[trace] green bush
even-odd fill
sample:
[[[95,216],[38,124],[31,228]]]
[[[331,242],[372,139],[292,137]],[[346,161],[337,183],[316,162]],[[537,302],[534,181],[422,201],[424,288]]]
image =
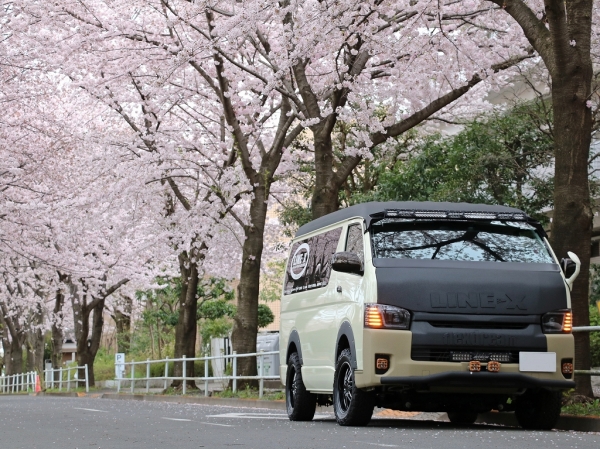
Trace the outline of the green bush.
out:
[[[590,332],[590,341],[591,363],[592,367],[600,367],[600,332]],[[598,308],[595,306],[590,306],[590,326],[600,326],[600,314]]]

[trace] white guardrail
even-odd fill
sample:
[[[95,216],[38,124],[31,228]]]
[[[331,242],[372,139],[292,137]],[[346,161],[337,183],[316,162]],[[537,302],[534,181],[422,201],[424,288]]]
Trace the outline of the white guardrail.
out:
[[[89,388],[88,365],[86,364],[82,366],[63,367],[44,370],[44,382],[46,390],[59,388],[57,389],[61,392],[63,388],[63,384],[66,384],[66,391],[69,392],[71,388],[71,383],[75,383],[76,387],[79,382],[85,382],[85,388],[86,392],[89,392]],[[78,379],[76,375],[71,373],[75,371],[76,374],[78,369],[83,369],[85,374],[84,379]]]
[[[600,326],[579,326],[577,327],[573,327],[572,332],[600,332]],[[574,374],[581,374],[593,376],[600,376],[600,371],[586,370],[574,370]]]
[[[132,394],[134,391],[135,382],[146,382],[145,389],[147,393],[150,388],[150,381],[164,380],[164,390],[167,389],[169,381],[178,380],[182,380],[182,394],[185,395],[187,390],[187,381],[204,382],[204,395],[208,397],[209,391],[209,381],[232,381],[232,388],[233,392],[237,392],[237,380],[259,380],[259,397],[263,396],[265,380],[279,380],[280,376],[276,375],[264,375],[264,356],[279,354],[279,351],[262,351],[254,353],[242,354],[238,354],[234,351],[231,355],[211,356],[192,358],[185,357],[174,359],[167,358],[158,360],[134,361],[122,363],[126,367],[130,367],[130,376],[116,379],[118,391],[121,391],[121,382],[130,382],[129,388]],[[237,376],[237,360],[244,357],[257,357],[258,376]],[[209,376],[209,363],[213,360],[224,360],[226,365],[229,360],[231,363],[231,375]],[[187,377],[186,374],[187,363],[193,363],[196,361],[204,361],[204,376]],[[150,376],[151,368],[151,364],[165,363],[164,376],[154,377]],[[169,376],[169,364],[173,365],[176,362],[182,362],[182,377]],[[135,368],[138,366],[146,366],[146,377],[135,377]]]
[[[0,392],[4,394],[9,393],[28,392],[31,388],[31,391],[35,391],[35,386],[37,373],[33,371],[29,372],[11,375],[4,375],[0,376]]]

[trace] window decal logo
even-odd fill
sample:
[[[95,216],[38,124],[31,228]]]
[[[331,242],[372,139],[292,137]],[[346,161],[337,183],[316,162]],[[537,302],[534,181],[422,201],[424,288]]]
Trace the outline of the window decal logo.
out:
[[[292,257],[290,265],[290,275],[292,279],[297,280],[304,276],[308,263],[310,252],[310,248],[308,244],[304,243],[299,246]]]

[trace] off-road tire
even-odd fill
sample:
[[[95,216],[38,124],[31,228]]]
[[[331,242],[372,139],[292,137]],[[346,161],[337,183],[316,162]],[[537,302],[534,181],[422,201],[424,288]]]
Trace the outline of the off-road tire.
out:
[[[298,355],[295,351],[288,359],[288,366],[286,376],[286,405],[288,417],[292,421],[311,421],[315,415],[317,395],[307,391],[302,379],[301,366],[300,360]]]
[[[561,407],[561,392],[540,389],[538,390],[529,390],[517,398],[515,406],[515,416],[520,426],[525,429],[532,430],[548,430],[552,429],[560,417]]]
[[[477,411],[468,410],[464,411],[459,411],[447,412],[448,417],[451,423],[456,424],[461,424],[465,425],[472,424],[477,420],[478,415]]]
[[[333,396],[333,404],[335,416],[339,425],[346,426],[363,426],[368,424],[371,419],[373,413],[375,402],[375,397],[371,392],[367,392],[356,387],[355,380],[354,371],[352,367],[351,353],[349,349],[345,349],[341,353],[337,361],[334,377]]]

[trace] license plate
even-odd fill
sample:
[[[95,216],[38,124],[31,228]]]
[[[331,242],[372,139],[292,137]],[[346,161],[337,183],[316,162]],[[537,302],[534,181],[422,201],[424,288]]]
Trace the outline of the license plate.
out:
[[[519,352],[519,370],[522,372],[557,372],[556,363],[556,353],[552,352]]]

